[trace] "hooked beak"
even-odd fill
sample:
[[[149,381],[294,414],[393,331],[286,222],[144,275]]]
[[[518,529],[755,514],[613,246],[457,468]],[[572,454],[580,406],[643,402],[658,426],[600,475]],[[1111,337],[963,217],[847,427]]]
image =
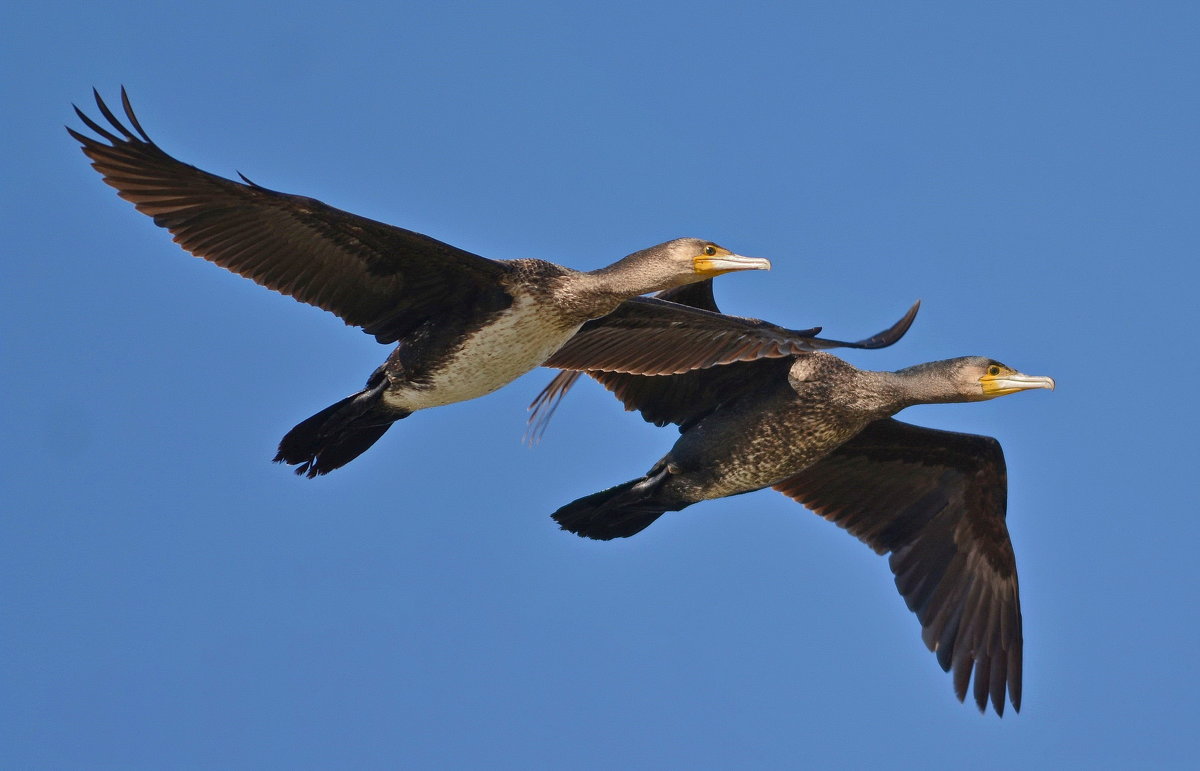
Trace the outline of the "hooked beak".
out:
[[[1038,389],[1045,389],[1054,390],[1055,382],[1052,378],[1045,376],[1031,376],[1016,372],[1006,374],[996,375],[984,375],[979,380],[985,396],[989,398],[1005,395],[1025,390]]]
[[[718,254],[713,256],[701,255],[693,258],[693,268],[696,274],[707,278],[731,272],[751,270],[771,270],[771,263],[768,259],[747,257],[735,254]]]

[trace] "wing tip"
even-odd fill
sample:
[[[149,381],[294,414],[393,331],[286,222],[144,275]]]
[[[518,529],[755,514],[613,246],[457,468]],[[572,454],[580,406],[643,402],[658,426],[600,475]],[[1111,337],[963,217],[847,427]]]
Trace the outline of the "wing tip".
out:
[[[93,98],[100,113],[109,124],[111,128],[106,128],[90,117],[77,105],[72,102],[72,108],[81,121],[90,129],[115,146],[120,144],[139,143],[154,146],[153,142],[141,125],[134,111],[125,86],[120,85],[120,94],[122,109],[127,120],[134,131],[130,130],[116,115],[102,97],[97,87],[92,87]],[[67,129],[74,138],[87,146],[96,144],[96,140],[72,130],[68,125]],[[117,136],[110,129],[118,131],[123,136]]]

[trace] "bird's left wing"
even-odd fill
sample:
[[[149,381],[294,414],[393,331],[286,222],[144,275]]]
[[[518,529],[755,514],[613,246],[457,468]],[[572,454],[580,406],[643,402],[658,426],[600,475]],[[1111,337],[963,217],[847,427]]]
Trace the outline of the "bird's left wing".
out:
[[[821,461],[779,483],[774,488],[850,532],[880,554],[888,553],[897,588],[921,623],[923,640],[946,672],[952,670],[956,695],[963,701],[973,671],[974,700],[981,711],[989,698],[998,715],[1003,713],[1006,688],[1014,709],[1020,709],[1022,673],[1022,625],[1015,557],[1006,524],[1007,479],[1001,445],[991,437],[940,431],[885,418],[873,424]]]

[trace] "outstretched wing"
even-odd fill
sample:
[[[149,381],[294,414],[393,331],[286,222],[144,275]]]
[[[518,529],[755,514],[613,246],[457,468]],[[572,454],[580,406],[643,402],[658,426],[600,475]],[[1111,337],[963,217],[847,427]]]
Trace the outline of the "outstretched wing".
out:
[[[922,625],[922,638],[946,672],[952,670],[956,695],[963,700],[974,671],[974,700],[982,712],[989,697],[996,712],[1003,715],[1006,688],[1014,708],[1020,710],[1022,671],[1022,625],[1015,559],[1006,524],[1007,477],[1000,443],[991,437],[940,431],[888,419],[875,422],[825,459],[773,487],[856,536],[880,554],[888,553],[897,588]]]
[[[710,282],[700,282],[692,293],[669,290],[653,298],[639,297],[625,301],[611,314],[588,322],[546,362],[545,366],[567,370],[605,371],[654,376],[673,375],[703,368],[841,347],[862,348],[882,348],[897,341],[910,327],[919,307],[918,302],[892,327],[868,339],[854,342],[817,338],[820,327],[802,330],[784,328],[761,320],[724,315],[717,311],[713,302],[711,309],[681,303],[680,299],[711,298]],[[629,350],[639,350],[639,355],[630,359]]]
[[[105,141],[68,129],[105,181],[172,235],[185,250],[267,287],[338,315],[349,325],[359,326],[383,343],[394,342],[425,321],[448,308],[499,310],[511,305],[511,298],[499,283],[510,269],[503,263],[483,258],[423,235],[345,212],[313,199],[270,190],[248,181],[238,182],[210,174],[171,157],[152,142],[139,123],[122,88],[123,111],[132,129],[124,125],[96,93],[96,105],[112,129],[103,127],[76,108],[79,118]]]
[[[686,427],[746,389],[780,371],[786,372],[794,354],[839,347],[878,348],[890,345],[907,333],[921,304],[916,303],[892,327],[863,341],[847,342],[815,337],[821,328],[790,330],[760,320],[721,315],[713,298],[711,280],[668,290],[653,298],[637,298],[626,302],[613,314],[589,322],[545,365],[570,370],[557,374],[530,405],[529,436],[535,440],[543,434],[555,409],[584,371],[614,393],[627,409],[639,411],[647,421],[660,425],[675,423]],[[681,351],[695,351],[689,367],[655,372],[655,365],[679,362]],[[627,352],[637,340],[642,352],[640,359],[625,357],[618,371],[616,355],[604,359],[609,350]],[[630,363],[640,368],[632,374]]]

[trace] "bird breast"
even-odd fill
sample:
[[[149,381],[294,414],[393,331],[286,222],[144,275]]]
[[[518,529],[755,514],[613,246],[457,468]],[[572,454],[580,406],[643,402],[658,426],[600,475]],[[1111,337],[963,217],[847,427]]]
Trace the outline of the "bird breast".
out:
[[[472,399],[492,392],[539,366],[563,345],[582,325],[566,326],[540,303],[527,295],[519,295],[511,306],[462,340],[440,363],[433,366],[420,384],[397,382],[385,392],[384,401],[391,406],[412,411]]]

